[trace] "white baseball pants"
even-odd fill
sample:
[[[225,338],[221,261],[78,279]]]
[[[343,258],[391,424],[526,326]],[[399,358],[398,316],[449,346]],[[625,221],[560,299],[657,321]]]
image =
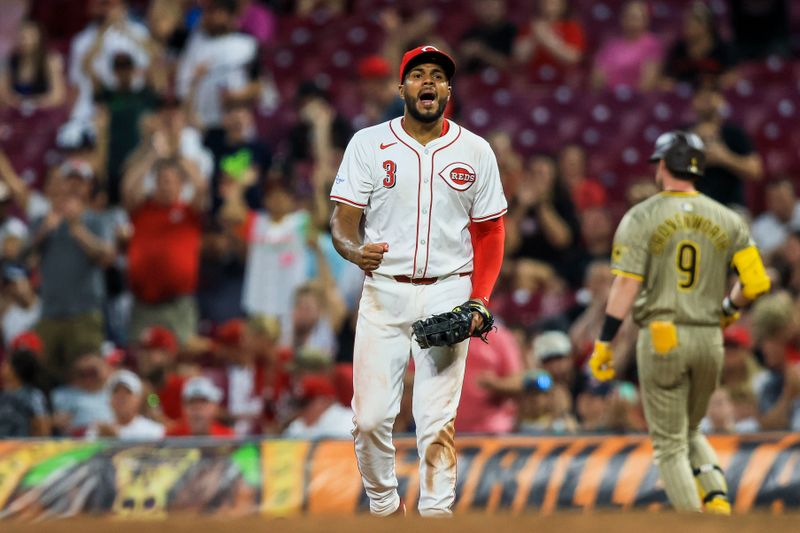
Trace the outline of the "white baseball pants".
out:
[[[360,305],[354,345],[354,395],[353,399],[355,451],[372,515],[386,516],[396,511],[400,503],[395,470],[395,449],[392,442],[393,423],[399,411],[403,387],[403,379],[411,354],[415,363],[415,376],[413,392],[413,414],[417,429],[417,444],[420,461],[420,484],[419,513],[424,516],[450,515],[455,498],[456,468],[456,453],[454,443],[454,421],[462,387],[469,339],[451,347],[440,347],[422,350],[411,337],[411,324],[418,319],[450,310],[468,299],[471,291],[471,277],[452,275],[429,285],[414,285],[376,274],[366,277]]]

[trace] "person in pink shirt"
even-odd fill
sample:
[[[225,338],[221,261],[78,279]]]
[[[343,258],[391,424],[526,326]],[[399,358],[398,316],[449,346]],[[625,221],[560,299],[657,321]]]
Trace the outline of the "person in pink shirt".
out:
[[[239,30],[254,37],[258,42],[262,46],[271,44],[276,38],[277,34],[277,18],[273,12],[266,6],[261,3],[250,0],[239,0],[239,7],[240,11]]]
[[[498,377],[507,377],[520,373],[523,369],[523,362],[520,348],[512,332],[499,323],[496,331],[490,334],[488,344],[475,340],[470,343],[466,364],[466,368],[461,398],[455,423],[456,432],[499,434],[512,432],[515,424],[517,411],[516,401],[508,395],[500,396],[493,393],[482,385],[482,378],[487,374]]]
[[[633,0],[626,3],[621,13],[621,24],[622,36],[610,38],[603,45],[596,55],[592,76],[592,83],[595,88],[607,88],[614,89],[624,86],[644,92],[652,90],[657,83],[663,54],[663,44],[658,36],[648,30],[650,21],[647,4],[640,0]]]

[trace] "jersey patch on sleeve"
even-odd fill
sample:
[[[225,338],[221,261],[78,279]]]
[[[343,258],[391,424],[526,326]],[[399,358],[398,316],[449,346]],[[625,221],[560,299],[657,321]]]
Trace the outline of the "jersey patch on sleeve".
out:
[[[616,264],[622,259],[625,254],[627,250],[627,246],[620,244],[615,244],[612,249],[611,257],[612,263]]]

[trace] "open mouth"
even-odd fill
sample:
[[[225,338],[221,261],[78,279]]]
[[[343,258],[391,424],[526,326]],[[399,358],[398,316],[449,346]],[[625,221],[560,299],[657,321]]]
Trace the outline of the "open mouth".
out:
[[[436,95],[434,90],[430,89],[425,89],[419,93],[419,100],[421,104],[424,108],[432,108],[434,104],[436,99]]]

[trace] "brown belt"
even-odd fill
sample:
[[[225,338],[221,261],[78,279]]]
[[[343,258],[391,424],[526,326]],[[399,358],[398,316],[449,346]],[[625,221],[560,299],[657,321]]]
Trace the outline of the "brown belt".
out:
[[[413,285],[429,285],[435,283],[439,280],[448,276],[440,277],[414,278],[403,275],[390,276],[396,281],[402,283],[409,283]],[[456,274],[460,277],[465,277],[471,275],[472,272],[464,272]],[[367,271],[365,275],[368,277],[373,277],[372,271]]]

